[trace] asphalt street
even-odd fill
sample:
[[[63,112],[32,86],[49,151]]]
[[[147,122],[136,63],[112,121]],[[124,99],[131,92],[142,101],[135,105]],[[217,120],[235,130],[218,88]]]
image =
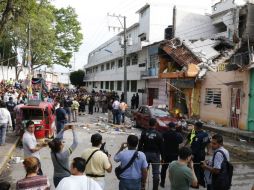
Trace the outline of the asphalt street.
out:
[[[125,142],[129,134],[135,134],[139,136],[141,132],[140,129],[133,128],[131,129],[127,129],[125,133],[114,129],[107,126],[97,126],[92,124],[98,122],[98,119],[108,117],[104,114],[95,114],[93,115],[88,115],[79,117],[79,125],[83,126],[76,126],[78,137],[78,141],[79,143],[77,149],[73,153],[71,157],[72,158],[79,156],[81,156],[82,153],[86,148],[91,146],[90,139],[91,135],[96,132],[100,129],[107,132],[101,133],[106,144],[106,147],[110,154],[112,155],[111,160],[113,164],[113,169],[112,173],[106,175],[106,190],[118,190],[118,181],[114,173],[114,168],[118,165],[113,161],[113,157],[119,148],[122,142]],[[232,190],[250,190],[253,183],[254,175],[254,164],[237,163],[233,166],[235,167],[233,179],[233,183]],[[17,180],[24,178],[25,173],[21,162],[16,164],[10,164],[6,169],[1,178],[12,183],[12,189],[15,189],[15,184]],[[52,162],[50,156],[50,149],[47,147],[41,150],[40,153],[41,155],[42,169],[45,175],[49,177],[52,185],[50,189],[54,189],[52,178],[53,174],[53,167]],[[66,131],[64,137],[66,143],[65,146],[68,147],[72,142],[72,135],[71,131]],[[149,172],[149,176],[146,190],[152,190],[152,177],[150,169]],[[15,153],[14,151],[13,156],[18,156],[23,157],[23,150],[20,148],[16,148]],[[166,186],[164,189],[169,189],[169,181],[167,177]],[[240,160],[231,156],[231,161],[236,162]],[[200,188],[202,190],[206,188]]]

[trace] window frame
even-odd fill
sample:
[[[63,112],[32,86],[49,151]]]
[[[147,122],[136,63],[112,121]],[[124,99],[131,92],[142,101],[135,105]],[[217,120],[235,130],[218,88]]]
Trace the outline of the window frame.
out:
[[[205,96],[204,105],[217,105],[219,107],[223,106],[222,105],[222,92],[221,88],[206,88],[205,91]]]

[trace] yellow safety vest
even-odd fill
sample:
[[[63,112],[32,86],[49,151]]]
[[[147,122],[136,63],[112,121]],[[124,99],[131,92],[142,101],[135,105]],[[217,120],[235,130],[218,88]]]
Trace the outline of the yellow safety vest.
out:
[[[195,131],[196,130],[192,129],[190,137],[190,144],[192,144],[193,140],[195,137],[196,136]]]

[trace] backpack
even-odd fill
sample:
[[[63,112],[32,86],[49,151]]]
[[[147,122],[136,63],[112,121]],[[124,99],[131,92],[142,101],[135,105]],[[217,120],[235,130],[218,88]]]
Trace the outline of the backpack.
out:
[[[212,166],[214,166],[214,161],[216,153],[220,152],[223,156],[224,159],[223,160],[221,164],[221,168],[219,174],[213,174],[212,177],[212,183],[213,189],[218,190],[229,190],[231,186],[233,173],[233,166],[227,159],[223,151],[219,150],[215,152],[212,161]]]

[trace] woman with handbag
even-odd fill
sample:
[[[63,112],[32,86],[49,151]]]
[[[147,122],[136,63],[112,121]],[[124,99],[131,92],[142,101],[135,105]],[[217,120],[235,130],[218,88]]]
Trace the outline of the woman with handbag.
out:
[[[71,174],[69,170],[69,158],[72,153],[76,148],[78,144],[77,137],[76,133],[73,126],[71,125],[67,125],[58,133],[57,137],[50,142],[48,144],[51,149],[51,158],[53,163],[54,169],[53,181],[55,186],[56,187],[63,178],[66,177],[70,176]],[[73,137],[73,142],[71,146],[68,149],[64,150],[64,142],[62,141],[64,132],[65,131],[69,129],[72,129]]]

